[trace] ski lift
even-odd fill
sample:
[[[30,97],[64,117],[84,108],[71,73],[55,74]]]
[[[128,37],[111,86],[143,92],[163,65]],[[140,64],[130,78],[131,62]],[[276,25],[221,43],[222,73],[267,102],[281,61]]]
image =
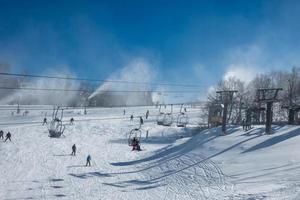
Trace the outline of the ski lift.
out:
[[[135,128],[130,131],[128,135],[128,145],[130,146],[134,145],[132,144],[134,137],[139,143],[141,140],[142,132],[141,130],[141,126],[140,124],[139,128]]]
[[[57,138],[61,136],[63,133],[65,129],[65,125],[62,124],[63,113],[63,109],[62,109],[58,107],[53,109],[52,120],[50,123],[48,130],[49,132],[49,137],[53,137]],[[60,110],[60,117],[59,119],[57,115]]]
[[[171,112],[169,113],[167,113],[164,115],[163,126],[171,126],[173,122],[173,106],[171,103]]]
[[[161,111],[161,103],[159,109],[159,114],[157,116],[157,124],[159,125],[163,125],[164,120],[165,116],[166,115],[162,112]]]
[[[177,117],[177,127],[186,127],[187,123],[188,125],[189,120],[188,115],[184,112],[182,112],[182,109],[183,105],[182,103],[180,110],[180,112]]]

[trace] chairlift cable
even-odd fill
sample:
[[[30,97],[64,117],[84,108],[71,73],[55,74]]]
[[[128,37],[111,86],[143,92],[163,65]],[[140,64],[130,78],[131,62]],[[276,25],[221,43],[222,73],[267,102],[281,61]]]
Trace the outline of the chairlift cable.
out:
[[[126,83],[131,84],[150,85],[159,85],[163,86],[182,87],[206,87],[208,86],[200,85],[185,84],[169,83],[150,83],[146,82],[130,81],[117,80],[99,79],[81,78],[72,77],[54,76],[38,75],[30,74],[26,74],[12,73],[0,72],[0,75],[5,76],[24,77],[36,78],[55,79],[62,80],[79,81],[98,82],[103,82],[103,83],[107,82],[114,83]]]

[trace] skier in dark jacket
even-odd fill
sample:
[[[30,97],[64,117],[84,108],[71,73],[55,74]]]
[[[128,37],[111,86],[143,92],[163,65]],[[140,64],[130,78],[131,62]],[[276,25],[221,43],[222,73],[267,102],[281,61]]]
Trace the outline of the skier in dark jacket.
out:
[[[89,155],[88,154],[86,162],[86,166],[89,166],[87,165],[91,166],[90,160],[91,162],[91,156]]]
[[[143,125],[143,119],[144,118],[140,117],[140,124]]]
[[[244,131],[248,131],[246,129],[246,122],[244,118],[242,121],[242,126]]]
[[[9,131],[6,135],[5,143],[8,139],[11,141],[11,133]]]
[[[75,143],[72,147],[72,151],[71,155],[74,155],[75,157],[76,153],[76,147]]]
[[[148,119],[149,114],[149,110],[147,110],[146,115],[146,119]]]
[[[1,130],[0,131],[0,138],[3,139],[4,132]]]
[[[70,124],[73,125],[74,123],[74,118],[71,118],[70,120]]]
[[[130,121],[133,121],[133,115],[130,116]]]
[[[43,125],[47,124],[47,119],[46,116],[43,120]]]

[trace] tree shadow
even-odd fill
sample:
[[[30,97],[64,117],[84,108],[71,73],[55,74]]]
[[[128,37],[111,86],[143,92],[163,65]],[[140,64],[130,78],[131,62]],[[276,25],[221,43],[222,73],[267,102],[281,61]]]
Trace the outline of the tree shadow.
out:
[[[246,153],[261,149],[266,148],[279,143],[289,139],[300,135],[300,127],[292,131],[290,131],[286,133],[281,135],[275,136],[266,140],[265,141],[258,144],[242,152],[242,153]]]
[[[250,130],[245,132],[244,134],[241,134],[241,136],[250,136],[257,135],[261,135],[265,132],[265,128],[254,128]]]
[[[132,179],[134,180],[120,181],[122,182],[110,183],[103,183],[103,185],[111,186],[119,188],[125,188],[135,186],[137,186],[140,187],[134,190],[144,190],[164,186],[164,184],[159,184],[159,182],[158,181],[154,181],[144,180]]]
[[[67,168],[73,168],[86,167],[86,165],[70,165],[72,166],[67,166]]]
[[[60,198],[65,197],[67,196],[63,194],[55,194],[54,197]]]
[[[70,154],[53,154],[53,156],[59,157],[70,156],[72,155]]]
[[[49,181],[54,182],[59,182],[64,181],[64,179],[58,178],[53,178],[49,179]]]
[[[63,186],[50,186],[55,189],[59,189],[63,188]]]
[[[113,176],[109,173],[93,172],[89,172],[85,173],[80,173],[78,174],[72,173],[67,174],[69,175],[77,178],[84,179],[95,177],[111,177]]]
[[[140,190],[138,191],[143,190],[147,190],[156,188],[166,186],[166,184],[159,184],[150,186],[142,187],[135,189],[136,190]]]

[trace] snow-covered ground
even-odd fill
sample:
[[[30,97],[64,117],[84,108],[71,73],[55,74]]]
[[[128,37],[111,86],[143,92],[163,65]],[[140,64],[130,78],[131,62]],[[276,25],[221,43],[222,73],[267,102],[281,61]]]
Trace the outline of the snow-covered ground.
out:
[[[73,116],[75,120],[75,125],[68,125],[62,138],[48,138],[47,126],[42,126],[42,120],[45,115],[49,117],[52,112],[50,106],[48,110],[38,110],[45,107],[40,107],[35,110],[30,110],[27,116],[12,114],[10,110],[1,110],[0,119],[0,129],[12,132],[12,142],[6,142],[0,141],[0,199],[7,200],[32,199],[132,199],[256,199],[300,199],[300,136],[300,126],[273,126],[275,134],[271,135],[264,135],[262,126],[256,126],[245,133],[240,127],[234,126],[228,127],[228,136],[219,136],[220,128],[214,128],[207,130],[202,130],[196,126],[200,119],[199,108],[188,108],[191,124],[186,128],[180,128],[175,125],[168,127],[156,125],[156,115],[159,111],[154,107],[136,107],[126,108],[126,116],[123,115],[123,108],[113,108],[89,109],[87,115],[83,115],[83,109],[69,110],[65,111],[64,119],[68,120]],[[150,118],[146,120],[142,128],[142,140],[141,147],[143,151],[133,152],[128,145],[126,135],[132,129],[138,127],[139,121],[136,117],[132,123],[129,119],[130,114],[136,116],[145,115],[146,109],[150,110]],[[89,153],[92,157],[92,167],[85,167],[85,159]],[[75,143],[77,147],[77,156],[71,156],[71,147]],[[144,138],[148,129],[150,137]],[[173,112],[179,112],[179,108],[175,107]],[[30,124],[26,122],[37,122]]]

